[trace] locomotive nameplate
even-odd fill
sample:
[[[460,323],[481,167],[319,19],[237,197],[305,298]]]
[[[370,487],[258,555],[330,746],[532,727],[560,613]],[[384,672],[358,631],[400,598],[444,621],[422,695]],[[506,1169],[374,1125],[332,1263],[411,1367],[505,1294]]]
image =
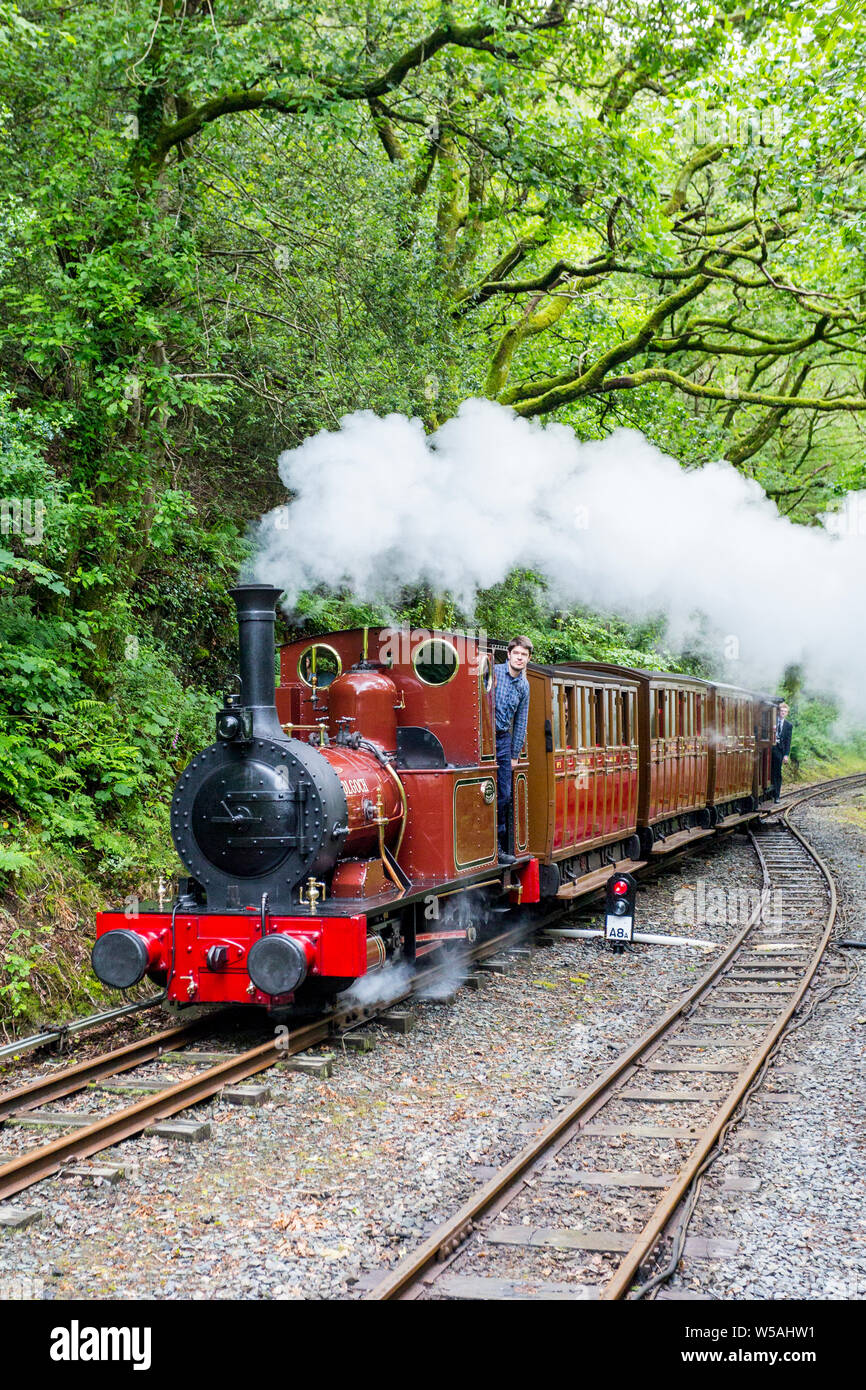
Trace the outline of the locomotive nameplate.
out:
[[[341,780],[341,785],[347,796],[350,795],[371,794],[370,789],[365,779],[361,778],[353,778],[349,779]]]

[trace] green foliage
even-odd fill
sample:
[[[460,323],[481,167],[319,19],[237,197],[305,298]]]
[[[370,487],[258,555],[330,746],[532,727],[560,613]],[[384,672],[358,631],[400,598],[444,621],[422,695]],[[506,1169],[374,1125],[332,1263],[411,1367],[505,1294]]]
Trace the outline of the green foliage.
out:
[[[297,2],[15,4],[0,0],[0,504],[5,500],[0,558],[0,883],[25,894],[50,862],[63,883],[81,872],[104,893],[171,868],[167,808],[175,773],[209,735],[214,696],[233,667],[234,623],[227,591],[250,552],[250,523],[285,498],[274,466],[279,452],[355,410],[402,411],[435,428],[468,396],[486,391],[523,409],[545,378],[573,383],[595,363],[610,363],[586,391],[566,392],[555,413],[589,440],[621,423],[639,429],[687,465],[733,456],[799,521],[866,479],[855,416],[796,409],[775,412],[740,399],[739,389],[812,390],[820,400],[861,391],[864,322],[862,85],[866,67],[863,20],[849,0],[812,7],[615,0],[603,10],[466,1],[322,6]],[[527,631],[541,657],[674,667],[661,620],[640,626],[589,612],[551,615],[540,577],[521,572],[481,596],[474,615],[421,588],[388,608],[358,603],[352,595],[304,594],[289,633],[405,621],[414,626],[483,626],[494,636]],[[718,158],[682,173],[696,146],[683,134],[688,103],[714,113],[778,110],[783,140],[725,144]],[[758,241],[744,257],[722,263],[698,300],[641,337],[649,315],[696,268],[712,226],[747,217]],[[699,389],[734,383],[724,401],[639,382],[640,374],[663,363]],[[23,999],[29,947],[10,942],[6,1000]],[[765,342],[797,341],[829,310],[827,338],[776,355]],[[800,729],[816,757],[832,743],[830,729],[809,714]]]
[[[551,613],[543,577],[526,571],[516,571],[506,581],[481,595],[475,617],[492,638],[507,639],[521,633],[533,641],[533,658],[542,662],[573,661],[604,662],[643,669],[692,670],[694,665],[674,655],[664,648],[664,618],[633,625],[613,615],[607,617],[586,611],[566,614]]]
[[[796,777],[824,777],[861,767],[866,763],[866,732],[851,728],[841,720],[841,712],[830,696],[807,695],[801,688],[799,678],[785,683],[781,692],[789,702],[792,727],[791,762],[792,771]]]

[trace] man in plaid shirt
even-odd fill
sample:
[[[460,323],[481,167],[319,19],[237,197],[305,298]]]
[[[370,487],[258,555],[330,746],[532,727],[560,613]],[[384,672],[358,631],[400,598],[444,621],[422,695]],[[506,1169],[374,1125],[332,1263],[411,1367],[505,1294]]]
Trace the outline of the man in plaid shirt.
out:
[[[533,650],[533,643],[526,636],[517,636],[508,643],[506,662],[495,666],[494,705],[498,770],[497,816],[499,845],[499,864],[515,863],[515,857],[509,852],[508,841],[509,808],[512,797],[512,773],[518,762],[526,734],[528,718],[530,691],[525,669]]]

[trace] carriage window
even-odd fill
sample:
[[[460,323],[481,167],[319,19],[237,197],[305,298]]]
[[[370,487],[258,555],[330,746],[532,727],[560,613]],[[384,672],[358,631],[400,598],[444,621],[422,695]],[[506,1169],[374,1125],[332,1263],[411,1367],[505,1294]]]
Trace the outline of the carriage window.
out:
[[[585,746],[584,739],[585,718],[584,713],[584,697],[585,693],[582,687],[576,687],[573,692],[574,696],[575,727],[574,738],[575,747],[579,749]]]
[[[594,743],[596,747],[603,747],[605,743],[604,698],[604,691],[597,688],[594,692],[595,722],[594,720]]]
[[[552,686],[552,707],[553,739],[554,749],[560,749],[562,745],[561,740],[561,720],[560,699],[561,687],[555,684]]]
[[[574,748],[573,733],[573,700],[574,692],[572,687],[564,687],[563,692],[564,743],[567,748]]]

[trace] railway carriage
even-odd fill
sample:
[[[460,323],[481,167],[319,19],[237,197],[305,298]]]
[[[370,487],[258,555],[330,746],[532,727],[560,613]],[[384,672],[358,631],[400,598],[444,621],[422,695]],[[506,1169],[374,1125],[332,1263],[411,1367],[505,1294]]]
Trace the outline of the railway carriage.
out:
[[[528,669],[531,696],[527,738],[529,766],[529,852],[540,860],[543,893],[567,898],[606,878],[613,864],[638,859],[637,833],[639,758],[637,715],[638,684],[628,674],[611,668],[532,664]]]
[[[585,668],[632,684],[636,693],[636,718],[633,723],[639,752],[636,827],[641,857],[669,852],[688,841],[708,832],[707,794],[711,745],[707,682],[689,676],[596,664]],[[581,669],[571,663],[567,669]]]

